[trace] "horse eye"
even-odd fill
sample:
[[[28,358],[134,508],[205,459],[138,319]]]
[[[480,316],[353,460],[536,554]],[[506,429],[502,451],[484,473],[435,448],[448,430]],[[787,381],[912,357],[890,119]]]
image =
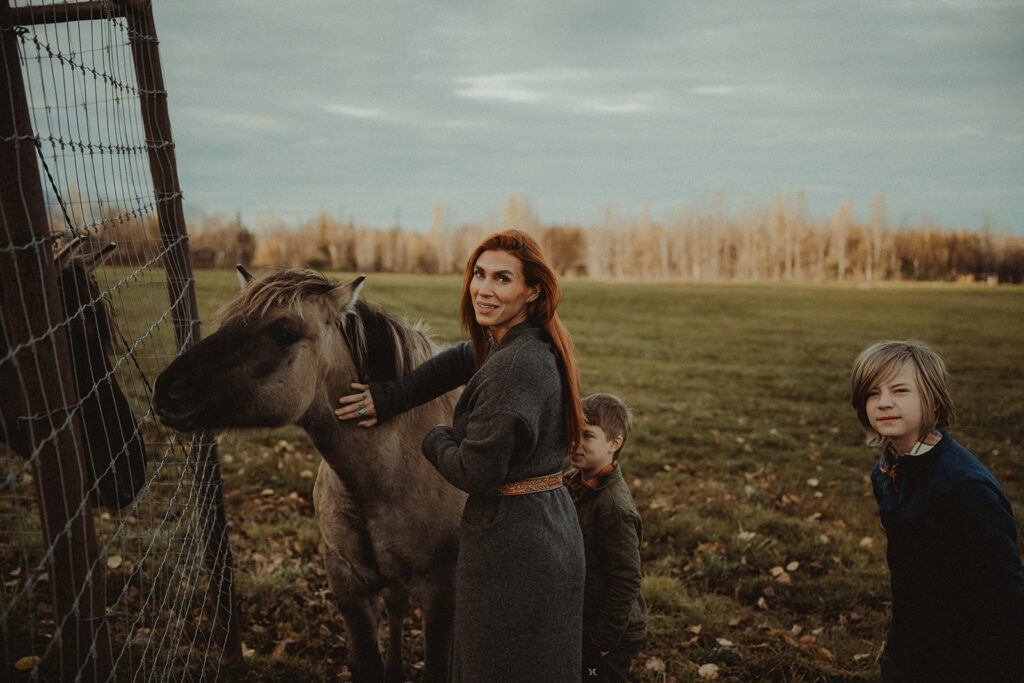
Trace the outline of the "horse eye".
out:
[[[303,335],[298,331],[294,329],[286,327],[281,327],[272,331],[271,335],[280,346],[285,347],[292,345],[301,340]]]

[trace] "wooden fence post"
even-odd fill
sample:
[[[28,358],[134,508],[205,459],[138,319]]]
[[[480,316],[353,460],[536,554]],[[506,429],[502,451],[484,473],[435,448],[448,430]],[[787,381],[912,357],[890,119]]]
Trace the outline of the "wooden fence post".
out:
[[[180,350],[200,340],[200,322],[186,228],[167,103],[167,97],[160,61],[155,23],[150,0],[121,0],[128,26],[156,200],[164,264],[175,332]],[[195,434],[191,442],[190,455],[195,467],[200,496],[210,514],[204,518],[204,558],[210,571],[216,641],[222,644],[222,656],[225,661],[240,661],[242,654],[238,612],[235,604],[233,582],[233,559],[228,541],[226,519],[222,492],[223,484],[215,440],[211,434]]]
[[[20,455],[33,458],[44,537],[52,553],[49,560],[49,577],[55,612],[55,640],[59,650],[62,680],[103,681],[109,677],[111,664],[109,633],[105,617],[105,571],[98,557],[91,506],[86,495],[86,470],[78,420],[67,421],[69,398],[76,396],[52,251],[46,209],[28,106],[25,96],[17,34],[8,0],[0,0],[0,139],[0,280],[4,320],[13,356],[0,362],[12,362],[21,386],[1,389],[18,393],[19,412],[33,452]]]

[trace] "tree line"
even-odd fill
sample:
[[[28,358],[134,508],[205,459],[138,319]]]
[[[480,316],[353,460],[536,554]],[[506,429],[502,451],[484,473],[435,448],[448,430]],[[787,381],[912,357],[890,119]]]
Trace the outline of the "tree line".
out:
[[[191,251],[195,267],[231,267],[236,263],[255,267],[304,266],[316,269],[364,272],[462,273],[468,253],[489,233],[512,226],[525,231],[539,240],[553,267],[562,275],[605,279],[723,281],[848,281],[913,280],[1019,283],[1024,279],[1024,239],[987,222],[977,231],[943,227],[926,220],[916,225],[886,223],[884,195],[875,195],[866,220],[855,220],[852,201],[843,202],[830,217],[809,217],[803,192],[778,194],[770,205],[726,212],[721,205],[682,207],[666,220],[654,220],[646,203],[638,213],[620,211],[610,206],[591,224],[543,224],[525,197],[510,195],[502,215],[487,222],[451,226],[438,203],[428,231],[403,230],[398,224],[384,229],[338,219],[326,212],[295,227],[282,224],[262,234],[254,234],[236,217],[193,215],[189,221]]]

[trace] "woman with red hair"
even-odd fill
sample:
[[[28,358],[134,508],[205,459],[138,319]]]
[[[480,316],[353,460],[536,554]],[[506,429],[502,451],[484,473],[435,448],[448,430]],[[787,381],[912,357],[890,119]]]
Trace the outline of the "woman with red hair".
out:
[[[368,427],[465,384],[453,415],[453,426],[436,426],[422,441],[423,454],[450,483],[469,494],[460,524],[451,673],[452,681],[571,681],[580,679],[584,560],[582,539],[573,503],[559,476],[566,455],[579,443],[583,426],[578,371],[571,340],[556,313],[561,294],[559,282],[535,241],[524,233],[512,230],[490,236],[474,250],[467,263],[461,301],[461,318],[471,340],[446,349],[403,378],[371,385],[353,384],[358,393],[339,399],[338,419],[363,419],[359,424]]]

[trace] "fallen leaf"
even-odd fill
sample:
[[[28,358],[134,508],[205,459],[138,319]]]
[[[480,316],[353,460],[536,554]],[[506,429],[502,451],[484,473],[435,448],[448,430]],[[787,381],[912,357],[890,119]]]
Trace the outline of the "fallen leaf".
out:
[[[859,546],[863,548],[871,548],[873,545],[873,539],[869,536],[865,536],[859,541]]]
[[[791,572],[796,572],[800,565],[799,561],[791,561],[786,567],[786,571]]]
[[[701,678],[710,679],[717,679],[719,676],[719,667],[715,664],[710,663],[699,666],[698,673]]]
[[[763,610],[768,610],[768,605],[764,598],[765,597],[759,597],[757,601],[757,607]]]
[[[735,647],[735,644],[731,640],[724,638],[719,638],[715,640],[720,646],[725,647]]]
[[[815,654],[817,658],[823,661],[830,662],[833,660],[833,655],[827,648],[821,647],[816,650]]]
[[[116,554],[108,556],[106,564],[109,569],[114,570],[118,569],[123,564],[123,560],[122,556]]]
[[[817,478],[811,478],[806,481],[806,483],[808,486],[813,488],[818,486],[820,482]]]
[[[664,661],[659,658],[655,657],[648,661],[646,665],[646,669],[653,672],[660,673],[664,672],[666,667]]]
[[[698,624],[697,625],[691,626],[686,629],[687,631],[696,635],[701,634],[702,630],[702,625]]]
[[[17,660],[14,665],[16,670],[23,671],[28,671],[37,665],[40,660],[40,656],[26,656]]]

